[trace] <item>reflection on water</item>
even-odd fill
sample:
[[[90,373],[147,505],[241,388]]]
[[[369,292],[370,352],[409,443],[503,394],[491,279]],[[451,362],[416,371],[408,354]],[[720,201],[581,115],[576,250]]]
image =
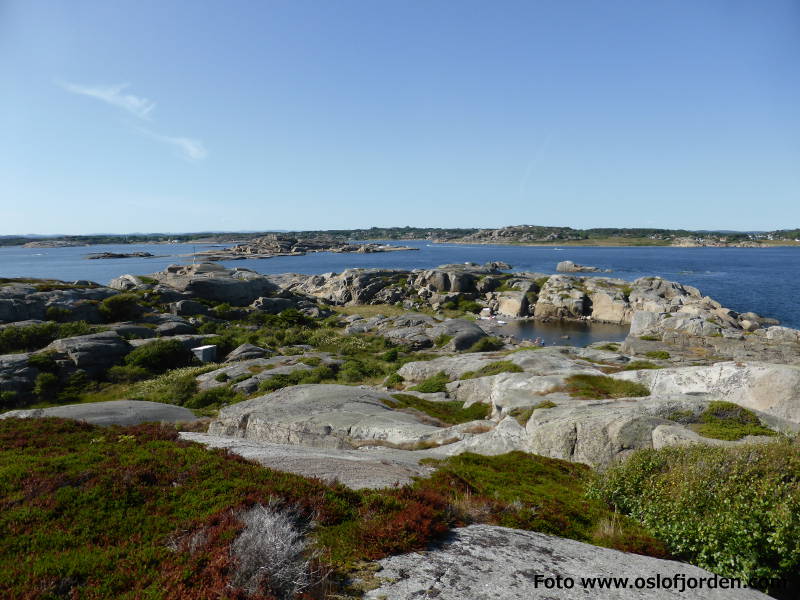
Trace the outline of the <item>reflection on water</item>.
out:
[[[550,322],[516,321],[507,324],[499,328],[497,332],[521,339],[533,340],[540,337],[546,346],[559,345],[566,345],[582,347],[597,342],[603,341],[620,342],[628,335],[629,326],[599,323],[571,322]]]

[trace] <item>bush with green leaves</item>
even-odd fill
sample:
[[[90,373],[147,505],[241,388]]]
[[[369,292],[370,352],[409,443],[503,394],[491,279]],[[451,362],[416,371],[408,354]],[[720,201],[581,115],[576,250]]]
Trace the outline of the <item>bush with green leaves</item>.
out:
[[[106,298],[99,303],[98,309],[103,316],[108,322],[126,321],[134,320],[142,314],[143,310],[139,303],[141,299],[139,295],[132,293],[121,293]]]
[[[184,402],[183,406],[192,409],[196,409],[207,408],[213,406],[219,407],[245,400],[243,395],[237,393],[229,387],[225,386],[219,386],[210,389],[198,392]]]
[[[153,374],[147,369],[141,366],[127,365],[118,365],[110,368],[106,374],[106,378],[113,383],[132,383],[144,380],[150,378]]]
[[[35,351],[44,347],[57,339],[89,334],[95,332],[99,328],[94,328],[84,321],[78,321],[66,323],[57,323],[49,320],[49,322],[23,326],[12,325],[0,329],[0,354],[4,354]]]
[[[800,583],[800,441],[782,439],[773,443],[732,447],[697,446],[636,451],[624,462],[604,472],[590,490],[590,497],[601,499],[643,524],[653,535],[664,541],[676,557],[724,576],[740,578],[744,582],[754,584],[760,580],[781,579],[796,586]],[[770,592],[771,585],[758,585]]]
[[[444,372],[440,372],[425,379],[416,385],[410,388],[412,391],[416,391],[424,393],[429,393],[446,392],[446,384],[450,382],[449,376]]]
[[[135,349],[126,356],[124,360],[126,365],[144,368],[153,373],[161,373],[170,370],[191,365],[196,360],[193,354],[179,340],[160,339],[143,345]]]
[[[33,393],[41,400],[51,400],[55,398],[60,388],[60,380],[56,374],[47,372],[43,372],[38,374],[34,383]]]

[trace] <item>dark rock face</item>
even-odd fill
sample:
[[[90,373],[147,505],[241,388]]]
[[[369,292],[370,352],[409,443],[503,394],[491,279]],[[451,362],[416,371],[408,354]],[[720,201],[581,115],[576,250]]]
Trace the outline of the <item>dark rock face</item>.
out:
[[[0,392],[12,392],[18,394],[24,394],[29,392],[33,389],[34,382],[40,371],[36,368],[29,366],[28,361],[29,353],[20,354],[0,355]]]
[[[98,375],[121,361],[132,349],[130,344],[113,331],[107,331],[99,333],[60,339],[53,342],[45,348],[43,352],[53,352],[59,358],[67,359],[72,362],[75,368],[83,370],[92,375]]]
[[[235,362],[248,360],[256,358],[261,358],[268,357],[271,353],[269,350],[250,344],[245,343],[240,345],[228,354],[225,359],[225,362]]]

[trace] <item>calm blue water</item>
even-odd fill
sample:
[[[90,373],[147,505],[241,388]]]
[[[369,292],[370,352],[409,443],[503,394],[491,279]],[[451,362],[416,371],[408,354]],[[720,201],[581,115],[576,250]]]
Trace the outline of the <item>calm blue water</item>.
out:
[[[419,251],[372,254],[348,254],[314,253],[305,256],[222,262],[227,266],[247,267],[264,274],[290,272],[310,274],[341,271],[351,267],[371,267],[408,269],[433,267],[444,263],[505,261],[518,270],[553,273],[557,262],[567,260],[614,270],[610,276],[630,280],[643,276],[656,275],[698,287],[703,293],[740,312],[751,311],[781,320],[784,325],[800,328],[800,247],[754,249],[740,248],[603,247],[575,248],[431,244],[427,242],[409,242],[405,244],[418,247]],[[40,249],[16,247],[0,248],[0,277],[50,277],[66,280],[87,279],[106,284],[111,278],[125,273],[146,274],[160,270],[170,264],[191,262],[190,252],[212,248],[204,245],[179,244],[167,245],[111,245],[50,249]],[[85,254],[104,251],[115,252],[147,251],[163,257],[146,259],[84,260]]]

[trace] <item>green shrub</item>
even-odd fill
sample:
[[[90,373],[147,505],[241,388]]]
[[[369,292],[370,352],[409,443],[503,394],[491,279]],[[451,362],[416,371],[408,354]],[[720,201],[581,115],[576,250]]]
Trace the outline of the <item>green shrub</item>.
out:
[[[126,356],[124,360],[126,365],[144,368],[153,373],[162,373],[166,371],[190,365],[195,361],[194,355],[177,340],[157,340],[143,345],[135,349]]]
[[[109,297],[101,301],[98,306],[99,311],[108,322],[127,321],[133,320],[140,316],[143,312],[142,308],[139,304],[140,298],[137,294],[129,293],[121,293]]]
[[[13,409],[23,403],[16,391],[0,391],[0,410],[6,410]]]
[[[670,358],[670,353],[666,351],[650,351],[645,353],[646,358],[666,360]]]
[[[553,401],[545,400],[531,407],[517,407],[512,409],[508,414],[516,419],[520,425],[525,426],[535,411],[539,409],[544,409],[553,408],[557,406]]]
[[[441,372],[425,379],[416,385],[410,388],[412,391],[416,391],[424,393],[430,393],[445,392],[447,384],[450,380],[447,374],[443,372]]]
[[[334,379],[336,374],[330,366],[323,365],[310,370],[298,370],[288,374],[277,374],[263,381],[259,385],[259,391],[267,393],[272,392],[285,387],[304,384],[316,384]]]
[[[800,446],[797,441],[782,440],[774,443],[742,446],[731,448],[700,446],[637,451],[621,464],[605,472],[591,491],[591,496],[608,502],[618,510],[642,523],[652,534],[663,540],[676,557],[723,576],[741,578],[745,583],[765,579],[783,579],[797,586],[800,569]]]
[[[214,377],[214,380],[218,382],[223,383],[227,382],[229,378],[228,374],[224,372],[221,372]]]
[[[23,326],[8,326],[0,329],[0,354],[35,351],[44,347],[57,339],[88,334],[98,330],[84,321],[79,321],[61,324],[52,322]]]
[[[111,367],[107,372],[106,377],[109,381],[116,383],[132,383],[144,380],[152,377],[152,373],[143,367],[130,365],[119,365]]]
[[[47,306],[45,313],[45,319],[49,321],[62,322],[68,320],[72,313],[68,309],[56,306]]]
[[[48,372],[52,373],[58,370],[58,366],[51,353],[37,353],[29,356],[28,361],[28,366],[44,372]]]
[[[197,409],[206,408],[210,406],[222,406],[235,403],[244,400],[244,396],[225,386],[221,386],[202,391],[195,394],[183,403],[184,406],[191,409]]]
[[[712,401],[709,405],[698,417],[696,423],[691,428],[704,437],[727,440],[738,440],[749,435],[760,435],[775,436],[775,432],[762,425],[760,420],[756,414],[749,410],[733,403],[722,401]]]
[[[650,392],[647,387],[639,383],[611,378],[606,376],[596,375],[581,375],[568,376],[565,381],[566,391],[573,397],[591,399],[604,399],[648,396]]]
[[[399,356],[399,352],[397,348],[392,348],[384,352],[380,357],[382,361],[389,362],[396,362]]]
[[[470,371],[463,373],[459,379],[464,380],[479,377],[496,375],[502,373],[517,373],[525,371],[520,366],[510,361],[495,361],[484,366],[477,371]]]
[[[488,336],[476,341],[466,352],[483,352],[500,350],[504,347],[504,343],[500,338]]]
[[[52,400],[57,394],[60,387],[60,382],[58,377],[54,373],[42,372],[36,377],[33,392],[40,400]]]
[[[384,384],[387,387],[393,389],[401,389],[405,379],[396,372],[391,374],[385,379]]]
[[[448,344],[453,339],[453,335],[441,334],[434,340],[434,344],[438,349]]]
[[[132,398],[177,405],[183,405],[198,392],[196,377],[199,373],[194,369],[177,369],[153,379],[146,380],[139,383],[130,394]]]

